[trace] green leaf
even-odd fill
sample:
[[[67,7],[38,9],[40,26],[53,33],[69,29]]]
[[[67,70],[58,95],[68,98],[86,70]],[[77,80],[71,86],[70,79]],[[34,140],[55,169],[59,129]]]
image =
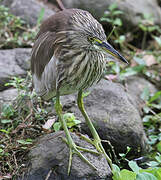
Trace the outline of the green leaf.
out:
[[[143,122],[150,122],[148,121],[154,117],[151,115],[146,115],[145,117],[144,115]]]
[[[144,99],[142,100],[147,101],[149,99],[150,93],[149,88],[147,87],[145,87],[140,97],[142,98],[140,99]]]
[[[156,145],[158,146],[156,146],[158,151],[161,153],[161,141]],[[161,154],[158,158],[160,159],[159,163],[160,162],[161,163]],[[158,159],[157,158],[157,160],[158,160]]]
[[[159,179],[161,179],[161,168],[158,168],[156,171],[156,172],[155,176]]]
[[[119,15],[124,14],[124,12],[119,10],[115,10],[113,13],[113,15]]]
[[[153,104],[148,104],[149,107],[152,107],[157,109],[161,109],[161,104],[157,104],[151,103]]]
[[[85,91],[87,92],[83,92],[82,96],[83,98],[88,96],[91,92],[89,91]]]
[[[57,123],[54,123],[53,127],[55,132],[59,131],[61,127],[61,123],[59,122],[55,122]]]
[[[135,62],[136,62],[140,65],[142,65],[146,66],[146,64],[144,60],[141,58],[139,58],[135,56],[133,58]]]
[[[2,113],[1,114],[2,116],[7,118],[8,119],[12,116],[14,115],[14,109],[12,105],[8,104],[4,104],[2,108]]]
[[[3,124],[11,123],[12,121],[13,120],[6,119],[2,119],[1,122]]]
[[[126,39],[124,35],[120,35],[119,38],[119,40],[120,42],[124,42]]]
[[[9,129],[8,131],[4,129],[0,129],[0,131],[5,133],[8,134],[9,134]]]
[[[74,120],[74,124],[76,125],[81,123],[81,121],[79,120]]]
[[[4,150],[0,148],[0,153],[3,153],[4,151]]]
[[[145,172],[152,174],[159,179],[161,179],[161,168],[155,167],[157,168],[152,167],[154,168],[142,169],[141,168],[140,173]]]
[[[156,26],[149,26],[148,28],[148,32],[152,32],[158,29],[157,28]]]
[[[123,169],[123,171],[122,169],[120,173],[121,179],[122,180],[135,180],[136,176],[136,173],[128,170],[127,169]]]
[[[158,136],[156,135],[150,135],[149,138],[148,144],[152,145],[156,143],[158,139]]]
[[[159,133],[158,136],[158,140],[161,141],[161,133]]]
[[[159,165],[159,163],[155,161],[151,161],[146,164],[151,167],[155,167]]]
[[[146,172],[143,172],[138,174],[137,173],[136,180],[157,180],[157,178],[152,174]]]
[[[143,109],[145,113],[149,113],[151,109],[147,106],[146,106],[144,107],[143,108]]]
[[[63,118],[66,120],[64,121],[71,122],[75,120],[75,117],[73,113],[65,113],[63,116]]]
[[[112,11],[117,8],[117,4],[115,3],[114,3],[110,5],[108,9],[111,11]]]
[[[139,173],[140,168],[141,169],[137,164],[135,161],[129,161],[128,163],[129,167],[134,171],[132,172]]]
[[[139,66],[131,67],[127,68],[120,73],[120,79],[124,80],[126,77],[138,74],[139,72],[143,72],[141,71],[146,67],[143,65],[137,65]]]
[[[113,173],[112,179],[115,180],[121,180],[120,173],[120,169],[116,164],[112,164],[113,168],[112,175]]]
[[[161,37],[153,36],[156,41],[161,48]]]
[[[139,28],[143,31],[146,32],[148,30],[147,27],[142,24],[139,24]]]
[[[111,23],[113,21],[111,19],[106,17],[103,17],[99,20]]]
[[[149,100],[149,104],[150,103],[156,100],[160,97],[161,97],[161,91],[156,92]]]
[[[113,25],[120,26],[122,26],[122,22],[120,18],[116,18],[113,23]]]
[[[120,172],[120,168],[115,164],[112,164],[113,170],[113,171],[117,171]]]
[[[127,155],[124,153],[119,153],[120,158],[121,157],[125,157]]]
[[[120,67],[116,62],[112,67],[112,69],[114,72],[118,74],[119,72],[120,74]]]
[[[32,142],[25,140],[17,140],[18,143],[25,145],[32,144]]]

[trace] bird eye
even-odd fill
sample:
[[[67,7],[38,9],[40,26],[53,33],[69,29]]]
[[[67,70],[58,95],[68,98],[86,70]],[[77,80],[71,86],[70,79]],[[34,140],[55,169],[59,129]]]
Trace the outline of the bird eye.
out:
[[[94,38],[92,37],[88,37],[88,40],[91,42],[95,41],[94,40]]]

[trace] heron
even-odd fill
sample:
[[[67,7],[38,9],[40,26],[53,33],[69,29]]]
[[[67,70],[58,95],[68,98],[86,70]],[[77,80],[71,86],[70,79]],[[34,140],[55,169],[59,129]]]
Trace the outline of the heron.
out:
[[[31,66],[33,86],[38,96],[45,100],[49,100],[54,97],[56,98],[55,107],[56,112],[64,130],[66,137],[66,142],[69,148],[69,156],[68,175],[70,172],[73,154],[76,154],[83,160],[91,166],[96,169],[94,165],[81,153],[84,151],[94,153],[93,151],[76,145],[71,136],[62,114],[62,106],[60,100],[60,96],[72,94],[78,92],[77,100],[78,108],[84,117],[94,139],[84,138],[94,146],[99,154],[103,154],[112,169],[112,161],[106,153],[102,145],[101,140],[85,109],[82,95],[84,91],[93,85],[99,82],[106,68],[107,61],[113,59],[120,60],[126,63],[128,63],[126,59],[107,42],[106,36],[102,26],[88,11],[77,9],[65,9],[54,14],[44,21],[41,25],[33,46],[31,56]]]

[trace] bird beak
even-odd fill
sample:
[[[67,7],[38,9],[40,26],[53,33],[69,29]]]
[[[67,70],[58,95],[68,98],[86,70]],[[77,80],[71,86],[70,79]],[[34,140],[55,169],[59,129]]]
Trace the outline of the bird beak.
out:
[[[119,59],[124,62],[128,64],[128,61],[117,51],[108,43],[106,42],[102,42],[101,45],[102,49],[106,52],[110,54],[118,59]]]

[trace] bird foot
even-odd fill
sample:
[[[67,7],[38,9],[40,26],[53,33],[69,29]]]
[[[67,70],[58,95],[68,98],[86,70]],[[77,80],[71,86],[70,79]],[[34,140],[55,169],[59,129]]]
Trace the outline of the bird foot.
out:
[[[101,139],[98,137],[93,140],[92,140],[84,135],[81,134],[81,138],[83,139],[94,146],[95,146],[95,147],[99,153],[104,155],[107,161],[111,168],[112,171],[113,169],[112,162],[108,155],[106,153],[103,146],[102,147]]]
[[[100,155],[100,153],[96,151],[94,151],[90,149],[84,148],[76,145],[73,141],[71,142],[67,141],[67,139],[63,137],[62,136],[62,140],[69,146],[70,152],[69,160],[68,169],[68,175],[69,175],[71,167],[72,162],[72,158],[73,154],[76,154],[85,162],[95,170],[97,170],[97,168],[90,162],[89,161],[80,151],[88,152],[96,155]]]

